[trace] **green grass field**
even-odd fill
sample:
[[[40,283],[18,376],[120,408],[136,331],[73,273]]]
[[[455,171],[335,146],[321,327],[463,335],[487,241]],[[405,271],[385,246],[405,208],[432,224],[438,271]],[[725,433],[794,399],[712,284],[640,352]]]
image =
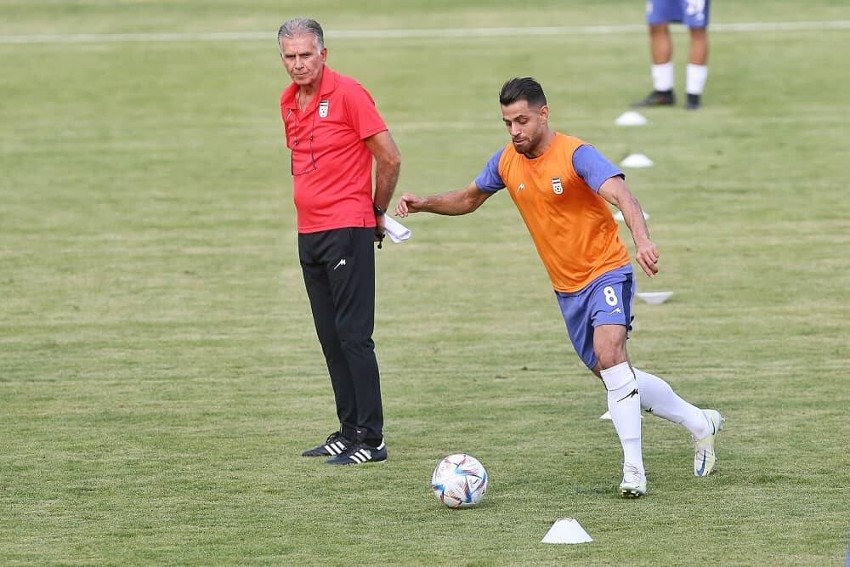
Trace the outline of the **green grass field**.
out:
[[[844,0],[716,2],[706,107],[691,114],[680,108],[647,111],[648,127],[618,128],[613,120],[650,89],[642,1],[537,2],[421,0],[356,3],[334,0],[311,6],[288,1],[0,0],[0,565],[843,565],[850,534],[850,473],[847,369],[850,358],[850,220],[844,160],[850,155],[849,5]],[[676,291],[663,307],[638,303],[630,352],[636,365],[665,377],[686,399],[725,413],[718,474],[702,480],[691,476],[692,449],[685,431],[650,416],[643,421],[650,494],[637,502],[617,498],[621,453],[612,426],[597,418],[606,410],[604,393],[572,352],[543,269],[508,195],[499,195],[469,217],[412,216],[413,240],[380,250],[376,341],[382,369],[389,462],[345,471],[297,456],[336,427],[331,392],[297,265],[289,160],[283,145],[277,99],[287,81],[273,39],[280,22],[294,15],[313,15],[325,25],[331,66],[362,81],[374,95],[404,155],[400,192],[439,193],[466,185],[506,140],[496,96],[504,79],[532,74],[547,88],[554,127],[590,140],[614,161],[636,151],[652,157],[656,167],[628,172],[630,185],[643,204],[663,260],[657,279],[639,278],[639,289]],[[480,507],[459,512],[442,508],[429,491],[430,473],[441,456],[461,450],[477,456],[491,473],[490,491]],[[554,520],[575,517],[595,540],[582,546],[539,543]],[[439,29],[509,28],[567,25],[562,34],[438,34]],[[686,35],[677,29],[677,84],[683,85]],[[432,30],[400,37],[364,37],[355,30]],[[738,31],[724,23],[799,23]],[[582,33],[599,24],[623,27]]]

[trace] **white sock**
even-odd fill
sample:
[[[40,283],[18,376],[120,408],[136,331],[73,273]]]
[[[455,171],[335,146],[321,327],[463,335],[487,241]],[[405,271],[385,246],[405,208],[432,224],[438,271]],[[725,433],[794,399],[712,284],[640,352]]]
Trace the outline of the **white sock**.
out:
[[[644,468],[642,457],[641,436],[641,400],[637,382],[628,362],[624,362],[613,367],[601,371],[602,380],[607,390],[608,409],[613,423],[621,443],[624,455],[624,462],[633,465],[643,472]]]
[[[686,70],[686,93],[700,95],[702,94],[707,80],[708,72],[707,66],[691,64],[688,64]]]
[[[667,382],[658,377],[638,369],[634,368],[635,375],[640,393],[641,407],[645,410],[674,423],[684,426],[695,439],[702,439],[711,433],[711,428],[701,409],[694,406],[678,396]]]
[[[668,91],[672,89],[674,84],[674,70],[673,61],[661,64],[655,64],[651,65],[651,73],[654,90],[659,91]]]

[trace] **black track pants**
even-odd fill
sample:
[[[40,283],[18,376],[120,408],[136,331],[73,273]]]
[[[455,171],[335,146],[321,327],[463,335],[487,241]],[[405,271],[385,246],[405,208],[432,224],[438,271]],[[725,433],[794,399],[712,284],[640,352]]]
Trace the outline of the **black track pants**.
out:
[[[326,361],[335,397],[337,413],[343,434],[350,438],[380,439],[382,435],[383,417],[379,373],[373,340],[375,300],[375,257],[373,228],[347,228],[298,235],[299,258],[317,333]]]

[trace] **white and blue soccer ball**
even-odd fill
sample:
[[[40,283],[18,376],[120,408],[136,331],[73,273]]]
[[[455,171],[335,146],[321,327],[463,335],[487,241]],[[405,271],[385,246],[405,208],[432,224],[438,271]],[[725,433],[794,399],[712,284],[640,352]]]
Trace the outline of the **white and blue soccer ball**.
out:
[[[488,474],[481,462],[470,455],[463,453],[448,455],[438,463],[432,475],[431,487],[437,499],[449,508],[466,508],[474,506],[480,502],[486,493],[488,485]]]

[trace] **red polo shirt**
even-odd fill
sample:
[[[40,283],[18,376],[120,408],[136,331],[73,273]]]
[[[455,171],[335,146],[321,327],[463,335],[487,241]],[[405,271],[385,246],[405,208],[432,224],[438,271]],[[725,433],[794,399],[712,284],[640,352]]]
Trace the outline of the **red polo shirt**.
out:
[[[304,112],[298,110],[295,98],[298,88],[293,82],[281,94],[280,105],[287,146],[290,150],[294,190],[293,197],[297,214],[297,229],[299,233],[310,233],[346,227],[375,227],[372,190],[373,157],[363,140],[387,129],[369,92],[354,79],[338,74],[325,65],[319,91]]]

